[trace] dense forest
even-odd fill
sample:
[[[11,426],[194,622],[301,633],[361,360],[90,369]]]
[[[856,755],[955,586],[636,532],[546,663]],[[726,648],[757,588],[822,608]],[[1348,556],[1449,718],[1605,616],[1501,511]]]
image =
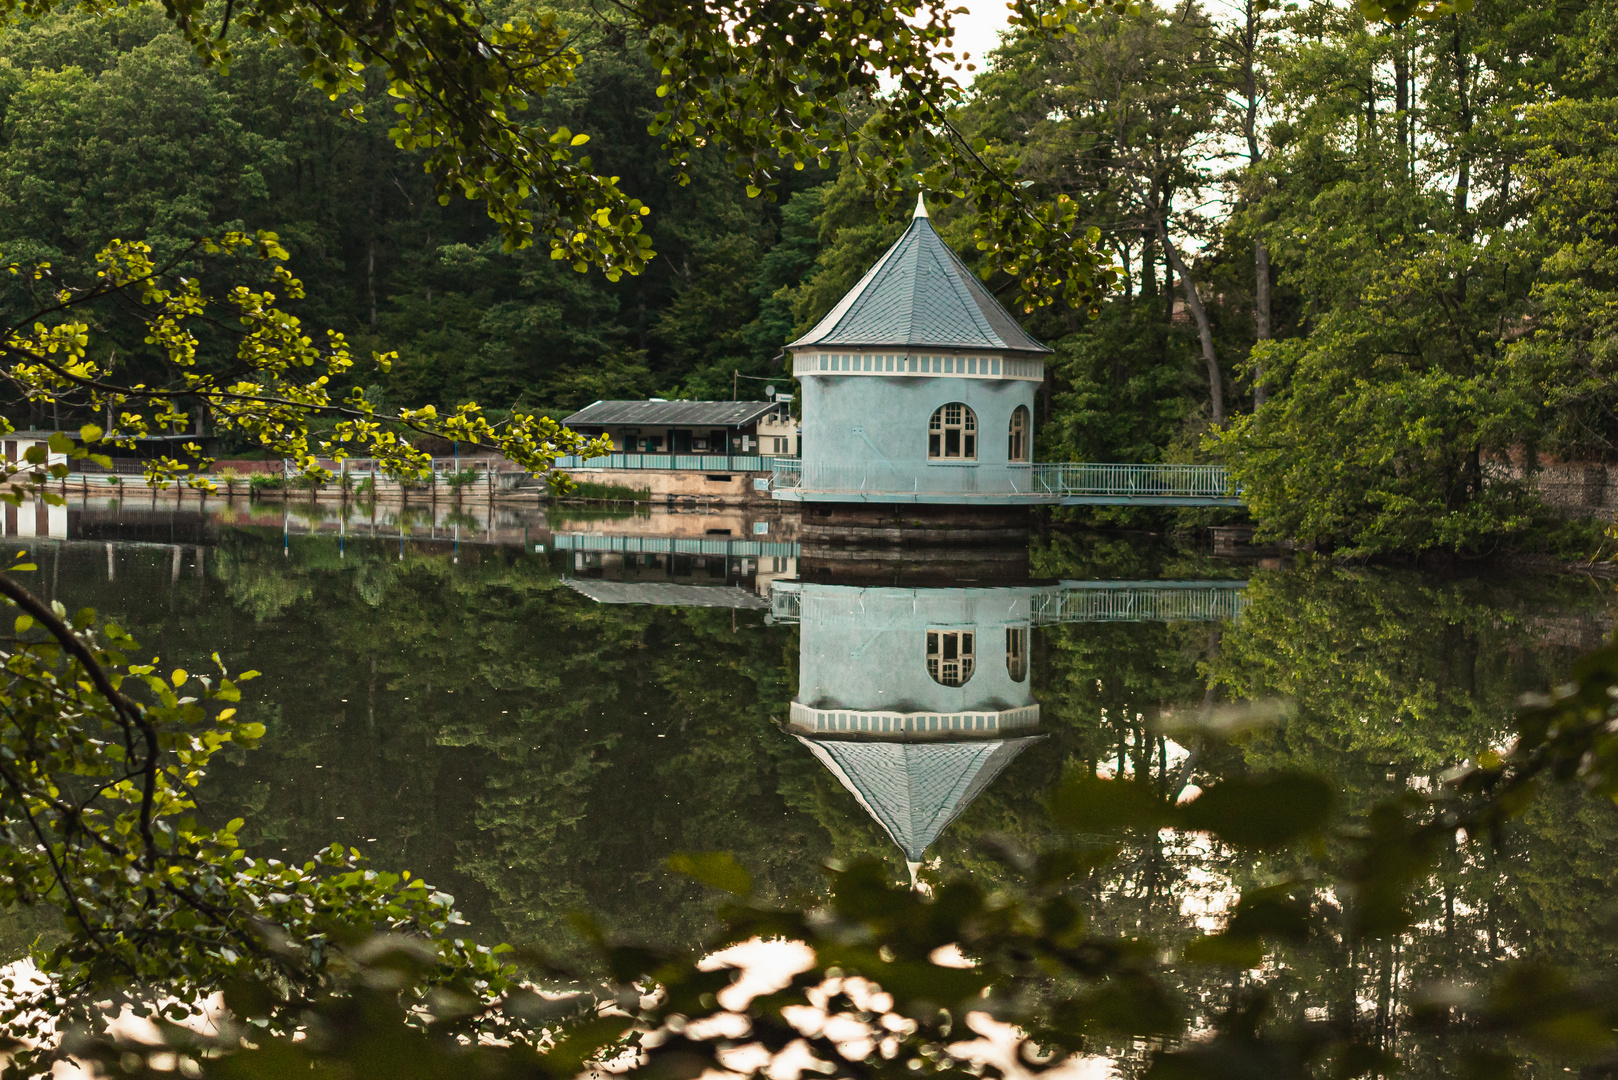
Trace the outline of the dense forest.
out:
[[[1251,0],[1244,10],[1144,4],[1135,14],[1097,14],[1070,36],[1008,35],[984,64],[954,120],[985,156],[1038,190],[1076,199],[1121,274],[1097,315],[1053,305],[1028,316],[1030,329],[1057,350],[1041,400],[1043,460],[1224,460],[1234,467],[1267,534],[1363,552],[1484,548],[1542,522],[1528,477],[1542,461],[1608,461],[1618,452],[1612,360],[1618,155],[1613,151],[1615,15],[1604,5],[1486,0],[1467,12],[1389,26],[1340,1],[1262,10]],[[545,99],[546,120],[587,135],[595,164],[648,204],[655,258],[641,275],[579,274],[538,247],[508,252],[480,204],[438,198],[420,160],[392,145],[384,84],[367,100],[329,99],[302,80],[293,54],[243,34],[228,74],[202,66],[159,11],[141,5],[111,20],[65,12],[0,32],[0,253],[77,273],[110,238],[148,238],[160,252],[228,226],[276,230],[308,292],[296,309],[308,326],[341,330],[362,350],[398,351],[392,371],[359,374],[392,407],[460,401],[563,413],[601,397],[729,397],[734,375],[781,380],[780,346],[822,314],[898,232],[851,168],[801,169],[769,199],[750,196],[717,149],[695,154],[684,186],[651,124],[658,76],[641,43],[587,6],[560,12],[590,58],[575,82]],[[973,221],[960,202],[935,211],[946,237],[971,260]],[[143,343],[107,334],[104,347],[138,359]]]

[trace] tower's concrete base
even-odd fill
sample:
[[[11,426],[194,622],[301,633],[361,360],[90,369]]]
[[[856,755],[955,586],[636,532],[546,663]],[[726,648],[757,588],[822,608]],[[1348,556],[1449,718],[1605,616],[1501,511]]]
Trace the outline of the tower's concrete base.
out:
[[[1027,545],[1031,511],[1028,507],[842,503],[803,503],[800,512],[800,539],[806,544],[868,548],[965,547],[979,545]]]

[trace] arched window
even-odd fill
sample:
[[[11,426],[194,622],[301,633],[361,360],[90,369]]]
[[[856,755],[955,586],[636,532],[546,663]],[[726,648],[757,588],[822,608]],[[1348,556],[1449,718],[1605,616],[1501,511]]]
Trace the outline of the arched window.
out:
[[[1026,680],[1028,672],[1028,646],[1029,630],[1025,627],[1008,627],[1006,634],[1006,662],[1009,676],[1013,682],[1021,683]]]
[[[955,460],[975,460],[977,456],[977,421],[974,411],[962,403],[949,403],[936,410],[930,419],[928,459]]]
[[[1029,409],[1025,406],[1019,405],[1014,410],[1010,418],[1008,445],[1008,462],[1027,462],[1029,458]]]
[[[975,664],[975,632],[968,630],[928,630],[927,635],[927,671],[936,682],[946,686],[957,687],[962,685],[972,677]]]

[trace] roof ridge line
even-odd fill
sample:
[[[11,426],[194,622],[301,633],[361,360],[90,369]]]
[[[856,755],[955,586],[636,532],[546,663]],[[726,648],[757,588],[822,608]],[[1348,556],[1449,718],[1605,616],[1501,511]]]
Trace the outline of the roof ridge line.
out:
[[[814,334],[829,322],[832,323],[820,337],[830,336],[853,310],[864,296],[866,290],[901,246],[905,235],[910,231],[907,227],[906,233],[901,235],[867,271],[856,283],[810,331],[808,336]]]

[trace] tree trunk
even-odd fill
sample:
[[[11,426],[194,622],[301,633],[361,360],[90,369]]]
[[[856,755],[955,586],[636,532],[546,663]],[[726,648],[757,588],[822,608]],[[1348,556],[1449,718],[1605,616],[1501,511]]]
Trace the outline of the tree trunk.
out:
[[[1366,113],[1367,149],[1371,149],[1376,139],[1377,119],[1377,106],[1375,77],[1374,72],[1368,77],[1367,84]]]
[[[1473,126],[1473,119],[1470,95],[1470,55],[1464,44],[1459,15],[1453,17],[1453,34],[1452,41],[1457,103],[1457,124],[1459,137],[1455,141],[1459,149],[1457,182],[1454,194],[1454,210],[1463,240],[1470,243],[1473,237],[1473,225],[1469,208],[1469,194],[1471,174],[1471,155],[1470,137]],[[1462,274],[1459,281],[1462,300],[1465,296],[1466,276]]]
[[[1166,225],[1159,220],[1157,226],[1159,239],[1173,272],[1179,277],[1186,302],[1196,322],[1203,355],[1207,368],[1210,386],[1213,425],[1221,427],[1225,424],[1226,416],[1223,398],[1223,382],[1207,314],[1197,289],[1188,269],[1168,235]]]
[[[1258,238],[1254,244],[1255,276],[1255,328],[1257,341],[1262,342],[1272,339],[1270,273],[1269,254],[1265,242]],[[1253,371],[1255,408],[1265,405],[1268,398],[1268,389],[1263,369],[1262,362],[1255,363]]]
[[[1243,134],[1248,147],[1250,179],[1263,159],[1257,136],[1258,100],[1259,94],[1256,55],[1260,15],[1258,0],[1247,0],[1244,10],[1245,21],[1242,37],[1242,73],[1245,98],[1242,119]],[[1254,240],[1255,290],[1255,324],[1256,340],[1261,342],[1272,339],[1269,254],[1262,236]],[[1254,364],[1253,374],[1255,410],[1267,401],[1268,391],[1261,362]]]
[[[367,251],[367,288],[369,300],[369,325],[374,329],[377,322],[377,298],[375,278],[376,247],[377,243],[376,226],[377,201],[378,197],[377,187],[374,183],[371,189],[368,212],[369,236]]]
[[[1398,118],[1395,133],[1398,145],[1402,179],[1406,178],[1411,157],[1410,134],[1410,69],[1405,32],[1402,27],[1394,31],[1398,36],[1394,60],[1395,92],[1395,108]]]
[[[1156,256],[1154,235],[1149,232],[1144,232],[1142,244],[1140,284],[1140,294],[1142,298],[1155,297],[1158,291],[1158,282],[1155,275]]]

